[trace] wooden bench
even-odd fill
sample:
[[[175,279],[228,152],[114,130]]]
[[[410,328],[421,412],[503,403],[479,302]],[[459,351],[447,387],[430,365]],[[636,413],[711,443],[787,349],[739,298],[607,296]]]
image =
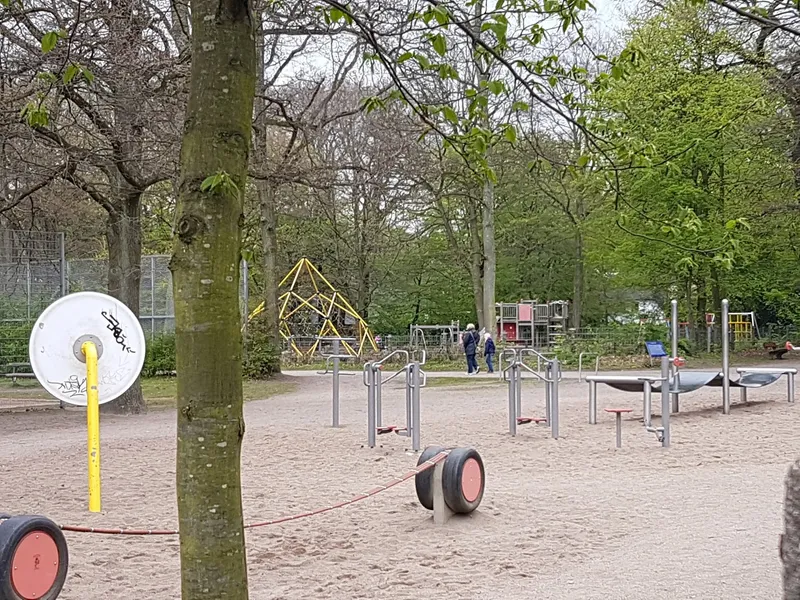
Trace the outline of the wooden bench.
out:
[[[622,413],[631,413],[634,409],[626,408],[604,408],[605,412],[612,413],[616,414],[616,448],[621,448],[622,444],[621,430],[622,422]]]

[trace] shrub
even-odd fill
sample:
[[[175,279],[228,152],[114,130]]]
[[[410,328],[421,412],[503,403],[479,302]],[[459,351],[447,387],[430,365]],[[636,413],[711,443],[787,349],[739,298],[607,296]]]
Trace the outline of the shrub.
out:
[[[152,377],[158,375],[171,374],[176,370],[175,349],[175,335],[172,333],[160,335],[154,338],[147,343],[146,355],[142,374],[146,377]]]

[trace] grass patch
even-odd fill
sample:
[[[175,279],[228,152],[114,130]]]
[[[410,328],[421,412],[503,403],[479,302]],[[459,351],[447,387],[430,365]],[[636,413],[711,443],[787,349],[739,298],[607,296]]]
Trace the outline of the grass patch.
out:
[[[468,386],[472,387],[483,386],[491,386],[504,385],[507,383],[498,377],[488,378],[466,377],[428,377],[426,387],[461,387]]]
[[[176,377],[155,377],[141,379],[143,394],[149,408],[174,408],[176,403],[177,381]],[[243,385],[244,401],[260,400],[287,393],[293,392],[298,385],[279,377],[271,380],[244,380]],[[12,399],[51,399],[50,395],[37,383],[26,379],[12,386],[10,381],[0,381],[0,394],[3,398]]]

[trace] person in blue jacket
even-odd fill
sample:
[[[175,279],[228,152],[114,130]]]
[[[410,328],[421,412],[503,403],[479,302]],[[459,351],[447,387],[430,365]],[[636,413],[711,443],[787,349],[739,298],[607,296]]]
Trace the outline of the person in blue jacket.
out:
[[[493,362],[494,356],[496,349],[494,342],[490,333],[486,331],[485,335],[484,348],[484,354],[489,374],[490,373],[494,373]]]
[[[476,333],[474,324],[469,323],[462,337],[462,343],[467,361],[468,375],[476,374],[480,371],[477,363],[476,356],[480,339],[480,335],[477,331]]]

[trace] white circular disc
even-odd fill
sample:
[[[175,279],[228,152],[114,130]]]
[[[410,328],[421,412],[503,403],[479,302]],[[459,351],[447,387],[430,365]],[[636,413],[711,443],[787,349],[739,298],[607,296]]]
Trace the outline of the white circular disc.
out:
[[[104,294],[93,292],[81,292],[67,295],[50,304],[37,319],[30,337],[29,353],[32,369],[41,385],[57,399],[73,405],[86,406],[86,365],[75,356],[75,348],[80,352],[79,338],[93,336],[101,341],[102,353],[98,361],[98,380],[99,402],[103,404],[118,398],[135,382],[143,367],[145,355],[145,337],[138,318],[120,301]]]

